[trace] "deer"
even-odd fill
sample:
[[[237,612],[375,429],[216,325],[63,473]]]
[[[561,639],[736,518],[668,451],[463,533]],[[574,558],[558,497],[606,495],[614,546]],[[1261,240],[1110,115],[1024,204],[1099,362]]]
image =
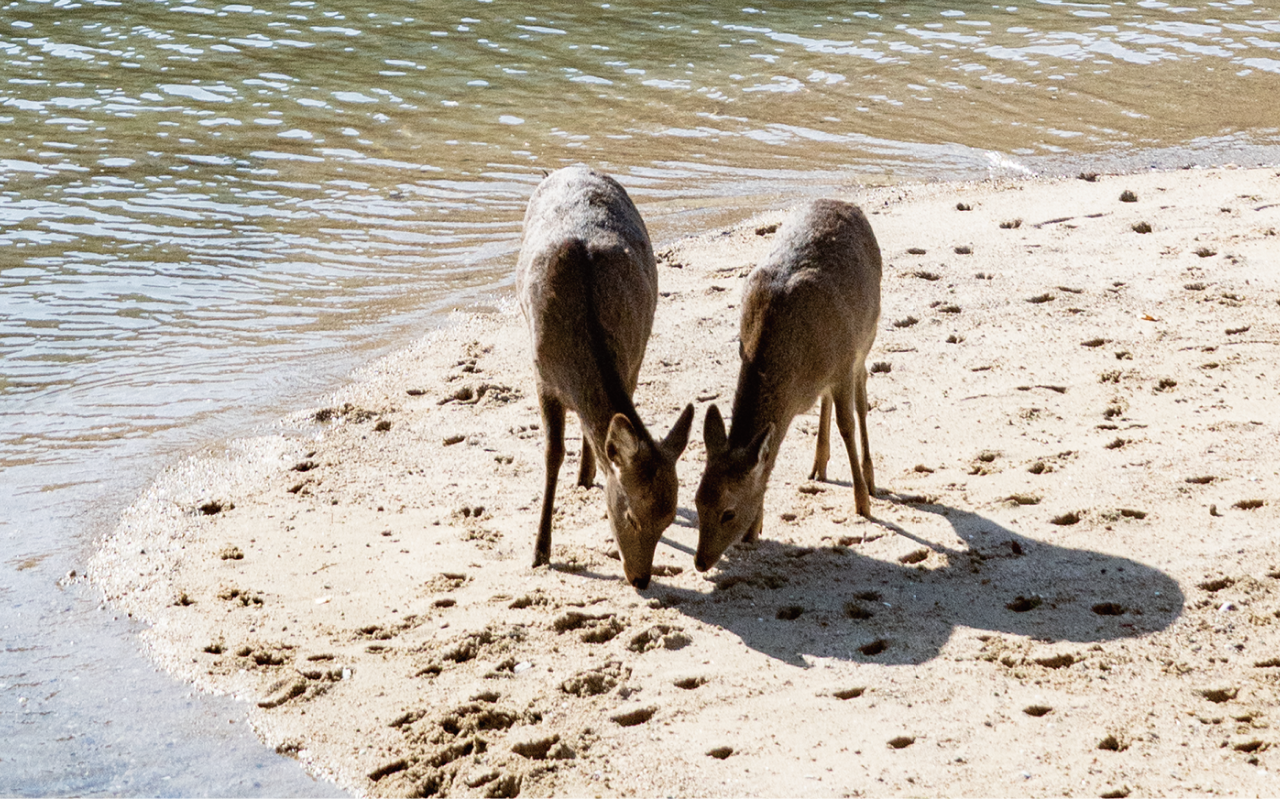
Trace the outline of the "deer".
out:
[[[764,494],[783,439],[794,417],[821,399],[816,449],[810,480],[826,481],[832,408],[851,463],[856,512],[869,519],[875,484],[866,423],[868,407],[866,359],[875,339],[880,315],[882,257],[868,220],[857,205],[823,198],[798,207],[781,226],[774,248],[747,277],[740,312],[740,367],[728,434],[718,407],[709,405],[703,422],[707,464],[695,497],[700,531],[694,566],[702,573],[714,566],[729,547],[741,541],[756,542],[762,530]]]
[[[517,296],[531,336],[537,395],[545,437],[545,485],[532,566],[550,564],[553,507],[559,471],[564,457],[564,427],[567,410],[578,414],[583,434],[578,485],[593,487],[598,461],[604,474],[607,515],[628,583],[642,592],[650,582],[655,551],[665,529],[673,522],[677,508],[678,482],[675,464],[687,445],[694,409],[689,403],[663,441],[652,438],[632,401],[653,323],[658,299],[658,272],[646,225],[624,188],[614,179],[580,164],[550,173],[533,192],[526,211],[517,269]]]

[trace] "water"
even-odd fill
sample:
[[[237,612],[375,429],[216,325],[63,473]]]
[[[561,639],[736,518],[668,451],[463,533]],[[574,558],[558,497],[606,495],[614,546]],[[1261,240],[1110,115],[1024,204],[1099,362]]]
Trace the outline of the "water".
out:
[[[151,669],[133,639],[134,624],[98,606],[93,590],[57,581],[83,564],[95,538],[165,462],[210,440],[246,434],[286,410],[316,402],[354,367],[437,324],[441,310],[494,303],[508,292],[524,201],[543,171],[583,160],[617,174],[637,199],[657,240],[726,223],[755,208],[854,184],[1206,163],[1280,162],[1280,11],[1254,2],[1042,2],[1004,6],[955,1],[633,4],[464,0],[236,3],[0,0],[0,487],[0,795],[317,795],[331,790],[252,740],[237,702],[195,695]]]

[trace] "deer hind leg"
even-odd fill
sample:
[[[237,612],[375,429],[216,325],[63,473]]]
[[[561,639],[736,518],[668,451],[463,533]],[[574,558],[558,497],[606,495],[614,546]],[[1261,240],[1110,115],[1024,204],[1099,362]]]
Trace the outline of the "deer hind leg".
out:
[[[853,476],[856,509],[858,514],[867,518],[871,518],[869,489],[863,470],[863,463],[858,457],[855,438],[855,424],[854,409],[856,389],[854,385],[856,381],[852,380],[833,391],[837,425],[844,442],[849,459]]]
[[[554,397],[546,394],[540,394],[540,402],[545,438],[545,478],[543,502],[533,561],[534,567],[550,564],[550,557],[552,518],[558,474],[564,458],[564,435],[565,409],[562,403]]]
[[[830,392],[822,394],[819,416],[819,426],[813,467],[809,476],[809,480],[827,481],[827,476],[826,470],[830,453],[829,438],[832,401]]]
[[[862,472],[870,495],[876,494],[873,463],[869,445],[867,422],[867,415],[869,408],[867,392],[867,373],[865,367],[860,364],[854,375],[855,400],[859,433],[862,452]]]
[[[584,434],[582,441],[580,467],[577,482],[579,486],[589,488],[594,485],[594,481],[596,470],[594,452],[589,437]]]

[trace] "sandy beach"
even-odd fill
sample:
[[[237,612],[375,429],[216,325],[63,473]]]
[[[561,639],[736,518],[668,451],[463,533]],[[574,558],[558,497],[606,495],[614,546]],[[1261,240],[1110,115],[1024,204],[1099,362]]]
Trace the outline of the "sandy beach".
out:
[[[582,439],[571,414],[549,568],[530,568],[542,488],[542,441],[526,327],[513,300],[494,312],[462,314],[259,439],[232,442],[173,466],[129,509],[90,565],[88,577],[117,609],[149,623],[144,643],[165,669],[207,691],[230,693],[254,703],[253,726],[263,740],[355,794],[378,796],[1275,796],[1280,693],[1280,174],[1276,169],[1226,169],[848,190],[869,216],[884,256],[883,315],[871,359],[869,431],[878,485],[870,521],[855,515],[847,457],[833,444],[829,483],[809,482],[817,408],[792,424],[768,489],[761,542],[733,549],[705,575],[692,568],[698,528],[692,501],[705,459],[701,421],[710,402],[728,413],[736,380],[738,309],[744,277],[771,245],[782,208],[689,239],[656,243],[662,293],[635,403],[653,433],[664,435],[686,403],[696,404],[694,435],[680,462],[680,510],[657,552],[654,582],[642,593],[626,585],[604,515],[603,488],[574,485]]]

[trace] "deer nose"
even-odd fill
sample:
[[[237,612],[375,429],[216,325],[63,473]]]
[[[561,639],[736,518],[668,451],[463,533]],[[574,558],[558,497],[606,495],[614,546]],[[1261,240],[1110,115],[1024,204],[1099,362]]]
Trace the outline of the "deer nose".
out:
[[[641,591],[647,589],[651,579],[651,574],[645,574],[645,575],[632,578],[630,581],[632,585],[636,590]]]
[[[712,565],[709,561],[703,554],[700,553],[695,556],[695,567],[698,572],[706,572]]]

